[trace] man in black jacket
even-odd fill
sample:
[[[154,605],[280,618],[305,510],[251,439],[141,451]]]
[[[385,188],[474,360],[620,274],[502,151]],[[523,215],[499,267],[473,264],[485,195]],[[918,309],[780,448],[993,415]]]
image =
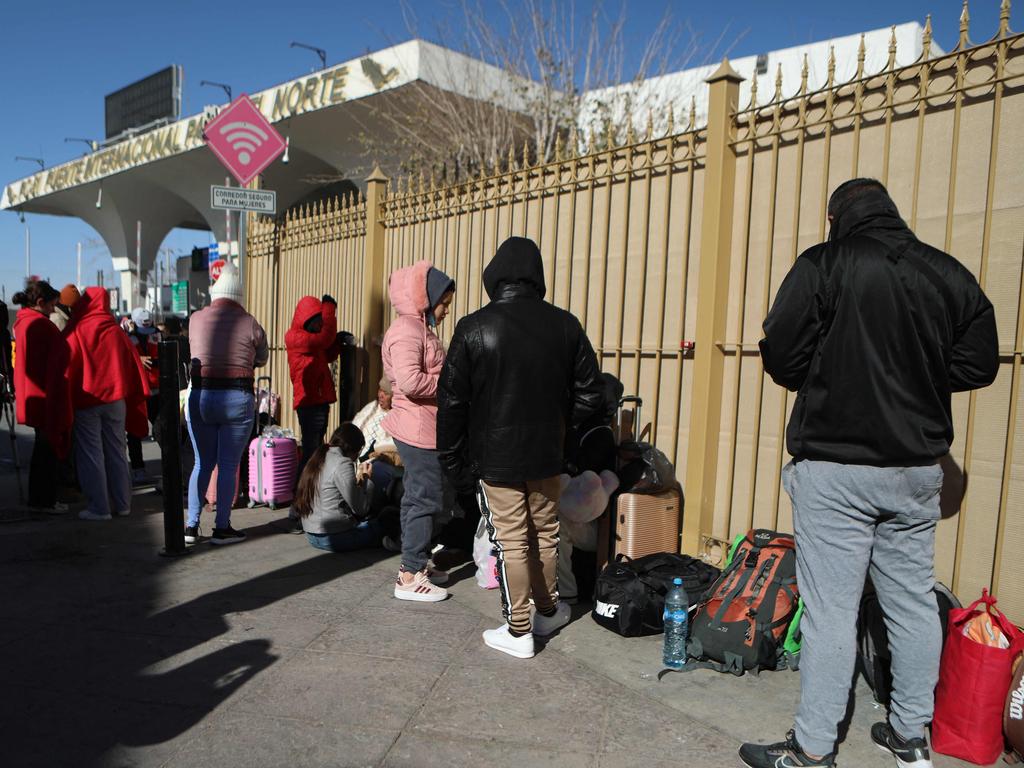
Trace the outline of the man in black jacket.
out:
[[[739,753],[748,766],[833,766],[838,724],[845,715],[855,661],[858,606],[867,573],[871,578],[886,617],[894,680],[889,721],[874,724],[871,739],[905,766],[931,767],[924,731],[932,716],[942,640],[934,589],[934,543],[943,473],[938,463],[952,444],[951,393],[988,386],[999,369],[994,309],[971,273],[954,258],[915,239],[882,184],[872,179],[854,179],[839,186],[829,201],[830,240],[802,253],[785,279],[764,325],[765,336],[760,345],[764,368],[778,384],[798,393],[787,431],[787,446],[794,459],[783,471],[783,482],[793,502],[799,588],[806,607],[802,618],[801,699],[793,728],[785,742],[766,746],[744,744]]]
[[[558,529],[557,513],[567,428],[580,425],[602,406],[602,392],[596,355],[576,317],[542,300],[546,292],[542,257],[534,241],[514,236],[503,243],[484,272],[484,284],[491,301],[487,306],[463,318],[456,327],[438,385],[437,445],[444,469],[457,488],[466,489],[479,479],[479,503],[497,552],[499,582],[506,625],[484,633],[485,644],[519,658],[531,658],[534,653],[533,635],[546,636],[568,623],[569,607],[557,601],[556,584]],[[532,595],[537,611],[531,623],[529,601]]]

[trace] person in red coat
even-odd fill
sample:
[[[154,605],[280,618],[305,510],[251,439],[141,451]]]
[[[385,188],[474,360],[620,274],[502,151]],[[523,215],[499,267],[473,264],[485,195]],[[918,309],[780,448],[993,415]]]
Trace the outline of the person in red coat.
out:
[[[69,360],[68,344],[50,318],[60,294],[45,281],[33,280],[28,282],[25,289],[12,297],[14,302],[24,307],[18,312],[14,325],[16,352],[14,374],[18,422],[34,428],[35,440],[29,474],[28,506],[54,514],[64,513],[69,508],[56,499],[58,461],[66,457],[70,446],[71,410],[65,376]]]
[[[149,389],[142,363],[128,338],[110,312],[109,294],[103,287],[89,287],[73,309],[71,322],[66,330],[70,353],[68,379],[75,418],[74,431],[75,456],[80,484],[87,498],[87,507],[78,514],[84,520],[109,520],[112,513],[124,517],[130,513],[131,485],[126,450],[126,432],[140,438],[148,434],[147,401]]]
[[[337,303],[331,296],[325,295],[319,300],[312,296],[306,296],[300,299],[296,307],[290,328],[285,337],[290,376],[293,387],[293,405],[298,417],[301,433],[302,455],[297,473],[299,478],[308,459],[323,442],[326,434],[330,404],[337,400],[336,389],[329,365],[338,357],[340,350],[337,331]]]

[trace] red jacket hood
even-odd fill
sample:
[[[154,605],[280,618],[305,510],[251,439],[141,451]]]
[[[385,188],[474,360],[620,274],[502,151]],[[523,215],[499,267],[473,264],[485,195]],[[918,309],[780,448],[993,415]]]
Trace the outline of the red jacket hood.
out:
[[[295,309],[291,324],[291,330],[305,330],[305,324],[312,318],[318,315],[322,315],[323,307],[321,300],[311,296],[304,296],[299,301]]]
[[[389,297],[392,305],[400,316],[422,316],[430,307],[427,291],[427,275],[432,265],[428,260],[421,260],[411,266],[397,270],[391,274],[389,282]]]

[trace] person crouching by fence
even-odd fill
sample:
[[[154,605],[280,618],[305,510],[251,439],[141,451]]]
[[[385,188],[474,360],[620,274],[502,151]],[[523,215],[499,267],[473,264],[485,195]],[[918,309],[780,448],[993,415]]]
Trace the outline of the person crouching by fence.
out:
[[[337,302],[328,294],[319,299],[309,295],[302,297],[295,308],[290,328],[284,336],[290,376],[293,389],[293,406],[297,414],[301,435],[301,454],[296,477],[301,477],[305,465],[324,442],[331,404],[337,400],[334,380],[329,366],[338,357],[340,350],[337,331]],[[293,507],[290,513],[296,533],[302,531]]]
[[[245,540],[245,534],[230,526],[231,507],[235,496],[238,468],[251,433],[255,413],[254,368],[264,366],[270,357],[264,328],[243,308],[244,292],[236,268],[229,263],[210,291],[211,305],[194,314],[190,320],[191,390],[186,411],[186,419],[196,459],[188,486],[188,518],[185,531],[185,542],[192,545],[198,541],[202,498],[207,489],[214,467],[218,468],[215,521],[210,543],[220,545],[237,543]]]
[[[149,390],[142,365],[128,338],[110,312],[109,294],[103,287],[89,287],[73,309],[67,335],[70,351],[68,377],[74,414],[74,436],[75,458],[79,483],[87,499],[87,507],[79,513],[79,518],[96,521],[109,520],[112,514],[125,517],[130,513],[131,485],[126,449],[126,432],[137,437],[146,436],[149,427],[146,406]]]
[[[402,560],[394,591],[396,599],[426,602],[446,600],[447,591],[436,584],[447,581],[447,574],[433,569],[429,563],[434,517],[443,507],[442,473],[436,449],[437,383],[445,358],[444,348],[434,329],[447,316],[455,291],[455,281],[426,261],[392,272],[389,283],[389,296],[398,316],[386,333],[382,347],[382,356],[385,373],[392,383],[393,397],[392,409],[382,424],[395,441],[404,469],[401,513]]]
[[[371,516],[368,503],[367,478],[359,474],[356,462],[364,444],[363,433],[353,424],[348,421],[335,430],[327,444],[322,443],[313,453],[300,476],[296,498],[292,505],[300,519],[308,540],[316,548],[332,552],[341,552],[380,546],[384,535],[383,528],[378,518]]]
[[[13,296],[13,301],[23,307],[17,314],[14,324],[16,355],[14,371],[17,421],[35,429],[35,441],[30,465],[28,503],[32,509],[60,515],[68,511],[67,505],[57,501],[57,472],[59,460],[66,456],[70,445],[71,412],[65,375],[69,359],[69,348],[62,334],[49,319],[60,294],[45,281],[31,280],[24,289]]]

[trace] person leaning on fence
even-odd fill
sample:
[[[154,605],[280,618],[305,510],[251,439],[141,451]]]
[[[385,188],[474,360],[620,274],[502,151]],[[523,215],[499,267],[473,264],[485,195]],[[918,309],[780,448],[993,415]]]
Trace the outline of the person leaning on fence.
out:
[[[126,453],[126,433],[139,437],[148,433],[146,403],[149,392],[143,368],[127,337],[110,312],[109,293],[102,287],[89,287],[75,306],[66,332],[70,350],[68,377],[74,414],[74,438],[75,460],[79,483],[87,499],[87,508],[78,514],[83,519],[99,521],[130,514],[131,484]]]
[[[412,266],[398,270],[389,277],[389,298],[398,315],[385,334],[382,347],[382,359],[385,373],[392,383],[393,399],[392,408],[381,424],[395,441],[404,469],[404,491],[401,503],[402,560],[394,591],[396,599],[436,603],[447,598],[447,591],[437,584],[447,581],[447,574],[434,569],[429,562],[434,518],[443,508],[442,473],[436,449],[437,383],[445,357],[444,348],[434,329],[447,316],[455,291],[455,281],[426,261],[420,261]]]
[[[739,754],[749,767],[834,765],[838,723],[845,717],[855,661],[858,607],[866,575],[870,574],[886,619],[894,680],[889,719],[874,725],[870,735],[877,745],[893,754],[900,765],[931,766],[924,730],[932,718],[942,642],[934,585],[934,545],[943,472],[938,463],[952,444],[951,393],[989,386],[998,371],[998,344],[993,308],[971,273],[954,258],[918,240],[906,226],[883,185],[869,178],[842,183],[829,200],[830,239],[803,252],[785,279],[766,320],[760,347],[764,368],[778,384],[798,393],[787,431],[787,447],[794,459],[783,469],[783,483],[793,502],[798,582],[805,608],[802,619],[801,696],[793,729],[784,742],[766,746],[743,744]]]
[[[43,280],[28,281],[24,290],[13,295],[12,300],[23,307],[18,313],[13,326],[17,353],[14,372],[17,422],[34,428],[35,438],[29,473],[28,504],[35,510],[58,514],[67,513],[68,507],[57,499],[58,462],[69,453],[72,417],[66,377],[70,354],[69,347],[62,334],[49,318],[59,297],[59,293]]]
[[[243,542],[246,535],[230,526],[231,508],[235,495],[238,468],[252,430],[255,409],[254,386],[254,369],[265,365],[270,355],[264,328],[243,308],[244,290],[236,268],[229,263],[209,292],[213,303],[191,316],[189,340],[191,351],[191,389],[186,410],[186,419],[196,459],[188,488],[188,518],[185,531],[185,543],[195,544],[198,540],[202,499],[215,466],[218,470],[215,521],[210,543],[219,545]]]
[[[301,521],[308,540],[316,548],[333,552],[341,552],[380,546],[384,535],[380,520],[370,514],[365,477],[357,477],[356,462],[364,445],[363,433],[353,424],[348,421],[335,430],[329,442],[318,447],[307,464],[299,481],[294,507]]]
[[[557,600],[556,574],[559,526],[557,518],[567,425],[580,426],[604,404],[597,357],[579,321],[572,314],[543,301],[546,290],[542,257],[534,241],[514,236],[503,242],[482,275],[490,303],[458,322],[438,388],[438,447],[446,473],[458,490],[466,490],[479,480],[480,507],[497,552],[499,581],[505,625],[483,633],[485,644],[517,658],[534,656],[534,635],[547,636],[565,625],[571,616],[567,604]],[[537,612],[531,621],[529,601],[532,596]]]

